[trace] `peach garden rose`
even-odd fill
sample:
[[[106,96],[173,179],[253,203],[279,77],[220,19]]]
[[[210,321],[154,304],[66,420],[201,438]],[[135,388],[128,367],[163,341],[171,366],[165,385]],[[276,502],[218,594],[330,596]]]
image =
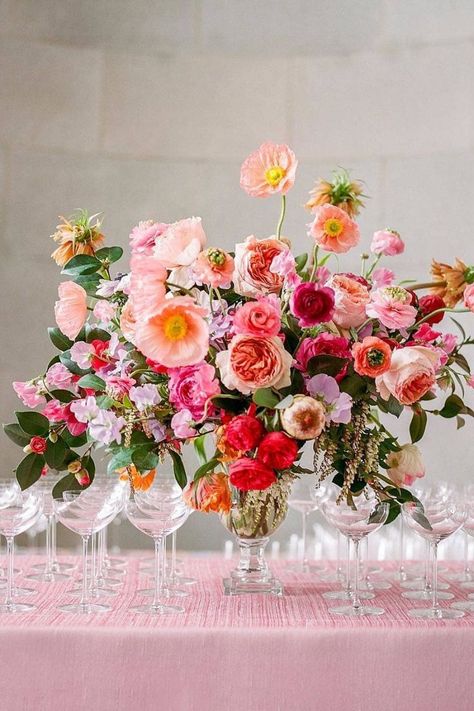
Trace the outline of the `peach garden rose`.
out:
[[[392,354],[390,369],[376,378],[375,382],[378,391],[383,399],[387,401],[391,394],[403,405],[410,405],[416,402],[434,386],[436,379],[436,370],[439,360],[438,353],[424,346],[408,346],[404,348],[396,349]]]
[[[283,277],[271,271],[271,266],[275,257],[288,249],[287,245],[275,238],[259,239],[252,235],[247,238],[245,242],[237,244],[235,250],[235,268],[233,276],[234,288],[237,293],[244,296],[255,297],[262,294],[279,292],[283,284]]]
[[[222,381],[227,388],[237,390],[244,394],[248,394],[260,388],[274,387],[278,389],[286,387],[290,384],[290,369],[293,359],[291,355],[286,351],[280,338],[276,337],[259,337],[247,335],[237,335],[232,339],[228,350],[219,352],[216,357],[216,362],[220,372]]]

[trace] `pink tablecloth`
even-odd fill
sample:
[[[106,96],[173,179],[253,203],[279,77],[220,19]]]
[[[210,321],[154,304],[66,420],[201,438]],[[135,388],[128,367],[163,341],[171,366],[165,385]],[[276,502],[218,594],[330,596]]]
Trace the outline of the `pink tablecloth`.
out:
[[[232,564],[215,558],[185,559],[186,573],[200,579],[184,602],[185,614],[157,619],[127,612],[131,604],[145,601],[135,591],[150,579],[138,574],[138,558],[132,557],[121,596],[109,599],[114,611],[86,618],[58,612],[56,604],[73,600],[68,595],[69,581],[48,585],[31,583],[40,590],[33,600],[40,607],[36,612],[17,616],[0,616],[0,711],[242,711],[399,711],[409,708],[415,711],[472,711],[474,707],[472,664],[474,649],[474,614],[460,620],[436,622],[410,619],[405,612],[416,603],[401,599],[399,587],[380,593],[372,604],[380,605],[388,611],[382,616],[356,620],[331,615],[321,593],[332,587],[306,576],[285,572],[283,562],[272,566],[286,585],[286,595],[281,599],[263,596],[223,597],[220,580]],[[457,599],[465,598],[465,593],[452,586]],[[33,560],[17,559],[24,570]]]

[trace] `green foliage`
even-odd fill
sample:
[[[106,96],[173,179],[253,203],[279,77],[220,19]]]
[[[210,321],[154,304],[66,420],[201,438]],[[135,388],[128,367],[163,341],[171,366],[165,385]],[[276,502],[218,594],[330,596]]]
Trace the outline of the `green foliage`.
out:
[[[357,374],[354,374],[344,378],[339,384],[341,392],[344,392],[348,394],[355,400],[359,399],[366,394],[367,390],[367,384],[363,377],[362,377]]]
[[[61,499],[64,492],[69,491],[75,491],[79,492],[84,490],[89,487],[82,486],[77,480],[73,474],[68,473],[67,475],[57,482],[53,489],[52,494],[53,498],[57,499]],[[91,484],[94,478],[94,474],[90,475]]]
[[[46,463],[51,469],[58,470],[60,469],[64,461],[68,449],[64,441],[59,437],[55,443],[48,440],[47,447],[44,456]]]
[[[412,419],[410,425],[409,431],[410,431],[411,442],[415,443],[422,439],[426,428],[427,422],[427,415],[425,411],[419,406],[416,409],[414,408]]]
[[[218,461],[217,457],[220,453],[216,451],[213,457],[208,461],[202,464],[196,471],[193,478],[195,482],[204,476],[214,471],[220,464],[219,459]]]
[[[25,412],[16,412],[15,414],[22,430],[29,435],[34,436],[45,436],[49,430],[49,422],[47,418],[39,413],[30,411]]]
[[[76,399],[76,395],[66,390],[58,389],[51,391],[51,395],[57,400],[62,403],[67,404],[71,402]]]
[[[76,362],[71,359],[71,355],[69,350],[60,354],[59,358],[61,363],[69,370],[72,374],[81,376],[87,374],[90,370],[84,370],[79,367]]]
[[[84,276],[95,274],[102,266],[102,262],[93,255],[78,254],[70,259],[63,268],[61,273],[65,275],[73,277]]]
[[[111,337],[110,333],[104,330],[97,327],[92,328],[88,327],[86,330],[86,343],[90,343],[94,340],[109,341]]]
[[[445,418],[451,418],[456,416],[462,412],[465,407],[463,402],[459,396],[455,394],[451,394],[446,400],[443,407],[438,414]]]
[[[53,344],[58,350],[63,351],[70,349],[73,344],[73,342],[61,332],[59,328],[55,327],[49,327],[48,332],[50,339]]]
[[[87,374],[80,378],[77,384],[79,387],[84,388],[95,390],[104,390],[106,386],[105,380],[94,374]]]
[[[61,437],[68,446],[68,447],[72,447],[77,448],[83,446],[87,443],[87,436],[85,432],[80,435],[75,436],[71,434],[66,427],[61,433]]]
[[[106,262],[111,263],[117,262],[122,257],[123,253],[123,249],[118,246],[112,246],[110,247],[105,247],[100,249],[95,252],[95,257],[102,262]]]
[[[255,391],[252,398],[254,403],[260,406],[262,406],[270,409],[274,409],[281,399],[274,392],[271,388],[260,388]]]
[[[204,434],[193,439],[193,444],[198,460],[201,464],[206,463],[207,457],[205,447],[205,439],[206,435]]]
[[[150,451],[148,447],[144,446],[139,446],[134,448],[133,449],[131,459],[133,464],[140,473],[143,473],[155,468],[159,462],[159,456],[154,452]]]
[[[30,453],[20,462],[16,470],[16,478],[22,490],[24,490],[33,485],[41,476],[42,470],[45,464],[45,460],[43,456],[34,453]]]
[[[169,453],[172,459],[174,475],[177,482],[183,490],[187,484],[187,478],[185,468],[181,457],[178,453],[173,450],[169,450]]]
[[[312,376],[323,373],[334,377],[339,374],[344,367],[348,363],[348,359],[325,354],[322,354],[311,357],[307,366],[307,370],[310,376]]]
[[[12,441],[19,446],[24,447],[29,444],[31,437],[26,433],[22,429],[19,424],[15,423],[3,425],[4,432],[9,438]]]

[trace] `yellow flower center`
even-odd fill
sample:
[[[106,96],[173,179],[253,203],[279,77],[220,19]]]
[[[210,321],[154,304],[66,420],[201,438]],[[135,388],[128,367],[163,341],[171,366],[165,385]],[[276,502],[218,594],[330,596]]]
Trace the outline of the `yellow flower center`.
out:
[[[267,183],[273,187],[277,186],[284,177],[285,175],[285,171],[282,167],[278,166],[274,166],[266,171],[265,176]]]
[[[185,337],[188,330],[188,326],[185,317],[178,314],[170,316],[165,320],[164,325],[164,332],[166,337],[170,340],[180,340]]]
[[[324,226],[324,232],[328,235],[332,237],[336,237],[340,235],[343,230],[343,225],[341,221],[335,218],[330,218],[325,221]]]

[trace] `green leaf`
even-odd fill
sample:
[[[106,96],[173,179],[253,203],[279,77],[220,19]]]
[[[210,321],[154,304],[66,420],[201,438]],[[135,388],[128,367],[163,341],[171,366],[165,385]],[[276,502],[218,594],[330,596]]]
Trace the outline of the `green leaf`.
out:
[[[465,330],[461,324],[455,319],[452,316],[450,317],[453,322],[458,328],[462,336],[463,341],[466,340],[466,334]]]
[[[377,405],[383,412],[391,414],[398,418],[404,410],[404,406],[400,403],[391,394],[387,401],[386,401],[379,397],[377,401]]]
[[[323,373],[330,376],[334,376],[338,375],[347,363],[348,359],[325,354],[321,354],[312,357],[308,362],[307,369],[310,376],[311,376]]]
[[[443,407],[438,414],[445,418],[451,418],[457,416],[465,407],[463,402],[458,395],[452,394],[446,400]]]
[[[104,390],[106,386],[105,380],[94,374],[87,374],[80,378],[77,384],[79,387],[84,388],[95,390]]]
[[[79,275],[74,278],[75,283],[81,286],[86,292],[90,296],[95,297],[97,288],[99,286],[100,278],[99,274],[93,274],[89,275]]]
[[[115,403],[114,399],[110,397],[107,395],[101,395],[96,398],[97,405],[102,409],[108,409]]]
[[[108,473],[112,473],[119,469],[129,465],[132,463],[132,456],[133,450],[130,448],[124,448],[118,450],[109,461],[107,469]]]
[[[465,420],[463,417],[459,416],[456,417],[457,429],[461,429],[465,424]]]
[[[198,458],[198,461],[202,464],[207,461],[207,457],[205,447],[205,439],[206,435],[204,434],[194,438],[193,443],[194,449]]]
[[[95,474],[96,469],[94,461],[90,455],[88,455],[82,459],[83,468],[85,468],[88,472],[92,481],[93,478]]]
[[[24,490],[33,485],[40,478],[45,462],[43,455],[38,455],[34,453],[30,453],[21,461],[16,470],[16,478],[22,490]]]
[[[294,396],[290,394],[289,394],[282,400],[276,404],[275,409],[284,409],[291,406],[294,400]]]
[[[61,274],[72,276],[87,275],[91,275],[98,271],[102,266],[101,262],[94,256],[81,254],[83,255],[77,255],[70,259],[63,268]]]
[[[70,348],[73,344],[73,342],[61,332],[59,328],[55,327],[49,327],[48,332],[50,339],[55,347],[61,351],[64,351]]]
[[[222,394],[212,397],[211,399],[215,407],[227,410],[233,413],[238,413],[245,409],[247,404],[245,399],[241,396],[238,396],[230,394]]]
[[[280,400],[278,396],[273,392],[271,388],[261,388],[257,389],[253,395],[253,402],[258,405],[272,409],[274,409]]]
[[[458,353],[452,357],[458,366],[459,365],[466,373],[470,374],[471,370],[470,371],[470,366],[467,360],[463,354],[459,353]]]
[[[193,478],[195,482],[204,476],[209,473],[213,471],[220,463],[215,456],[208,461],[200,466],[196,471]]]
[[[305,267],[308,260],[308,255],[309,254],[306,253],[299,255],[295,258],[296,266],[296,271],[300,273]]]
[[[72,374],[81,376],[87,374],[89,370],[84,370],[79,367],[76,362],[71,359],[70,355],[70,351],[65,351],[59,355],[59,360]]]
[[[81,486],[74,475],[70,473],[57,482],[52,491],[52,495],[54,499],[60,499],[65,491],[77,491],[79,492],[84,490],[89,487]],[[91,484],[93,480],[93,476],[91,476]]]
[[[76,399],[77,396],[69,391],[65,390],[58,389],[51,391],[51,395],[57,400],[62,403],[69,403]]]
[[[59,470],[64,461],[67,449],[66,445],[62,439],[58,437],[58,439],[55,443],[48,441],[46,452],[44,453],[44,457],[48,466],[52,469]]]
[[[411,514],[412,518],[420,525],[424,528],[429,531],[433,530],[431,525],[429,521],[425,515],[421,507],[414,507],[414,508]]]
[[[344,392],[350,395],[353,399],[357,399],[367,392],[367,384],[365,380],[360,375],[354,374],[344,378],[339,384],[341,392]]]
[[[152,447],[156,446],[156,442],[148,437],[143,431],[139,430],[133,430],[131,437],[131,446],[152,446]]]
[[[111,337],[111,334],[104,330],[97,327],[91,329],[87,329],[86,338],[86,343],[90,343],[94,340],[109,341]]]
[[[418,408],[413,414],[409,429],[410,433],[411,441],[413,444],[421,440],[424,434],[426,428],[427,422],[427,414],[422,408]]]
[[[23,447],[29,444],[31,437],[22,430],[20,426],[16,423],[9,424],[3,425],[4,432],[8,436],[11,441],[20,446]]]
[[[131,458],[132,462],[138,471],[142,473],[156,468],[159,462],[159,457],[155,452],[149,451],[149,447],[139,447],[133,449]]]
[[[169,452],[173,462],[173,467],[175,478],[179,486],[184,489],[187,484],[187,478],[185,469],[182,460],[181,456],[176,452],[170,449]]]
[[[16,412],[15,414],[22,430],[29,435],[41,435],[43,436],[47,434],[49,430],[49,422],[47,418],[39,413],[35,412]]]
[[[103,262],[104,261],[111,263],[118,261],[123,255],[123,249],[118,246],[114,246],[110,247],[105,247],[100,249],[95,252],[95,257]]]
[[[74,448],[84,446],[87,442],[87,436],[85,432],[80,435],[74,436],[70,433],[67,428],[62,431],[60,436],[68,446]]]

